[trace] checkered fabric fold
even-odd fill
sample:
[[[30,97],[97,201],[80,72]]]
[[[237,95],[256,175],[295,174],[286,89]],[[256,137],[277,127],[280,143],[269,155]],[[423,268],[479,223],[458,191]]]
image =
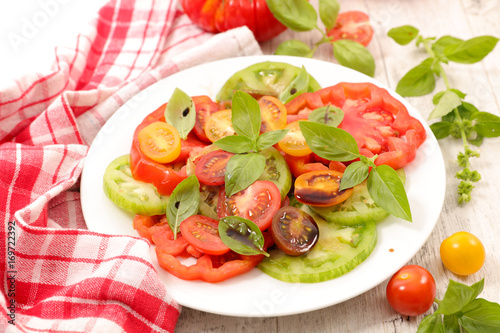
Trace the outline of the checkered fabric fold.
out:
[[[168,294],[151,263],[148,243],[135,237],[105,235],[87,230],[80,206],[79,180],[88,148],[107,119],[125,102],[146,87],[176,72],[201,63],[230,57],[261,54],[259,46],[248,28],[240,28],[214,35],[202,31],[192,24],[174,0],[152,0],[148,1],[116,0],[104,6],[86,30],[79,35],[72,47],[57,47],[54,68],[49,73],[38,73],[22,77],[0,92],[0,231],[3,241],[0,247],[2,276],[0,300],[0,331],[31,332],[173,332],[179,315],[180,307]]]

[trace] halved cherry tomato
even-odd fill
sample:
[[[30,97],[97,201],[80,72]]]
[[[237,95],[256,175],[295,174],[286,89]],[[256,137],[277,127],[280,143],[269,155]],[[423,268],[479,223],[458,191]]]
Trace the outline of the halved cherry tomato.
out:
[[[232,112],[230,109],[226,109],[211,114],[208,118],[205,125],[205,133],[208,139],[212,142],[214,142],[224,137],[235,134],[231,121],[231,116]]]
[[[198,162],[195,169],[195,174],[199,181],[207,185],[224,185],[226,167],[229,160],[234,154],[224,151],[219,149],[219,150],[212,151],[203,156]]]
[[[387,299],[392,308],[397,312],[403,315],[410,316],[417,316],[422,314],[429,310],[433,303],[436,295],[436,285],[433,276],[423,267],[416,265],[406,265],[393,275],[389,281],[386,290]]]
[[[328,32],[328,36],[333,37],[333,41],[344,39],[352,40],[358,42],[366,47],[371,40],[374,32],[369,20],[368,14],[358,11],[346,11],[338,15],[335,26]]]
[[[278,142],[279,148],[286,153],[293,156],[303,156],[311,154],[312,152],[307,143],[300,129],[299,121],[295,121],[286,125],[285,129],[289,130],[284,138]]]
[[[320,170],[303,174],[296,179],[295,184],[295,196],[298,201],[309,205],[321,207],[326,207],[338,204],[344,201],[352,195],[353,189],[351,188],[339,191],[340,184],[343,173],[333,170]]]
[[[288,113],[296,114],[305,109],[315,109],[329,104],[341,108],[344,112],[344,119],[338,127],[347,131],[355,138],[361,154],[370,157],[378,155],[375,161],[376,165],[385,164],[395,169],[403,167],[414,159],[416,149],[425,141],[426,133],[422,124],[415,118],[410,116],[406,107],[386,90],[371,83],[340,83],[333,86],[322,89],[314,93],[304,93],[286,105]]]
[[[255,0],[251,1],[245,0],[230,1],[216,0],[182,0],[181,4],[185,12],[193,22],[202,28],[210,32],[222,32],[236,27],[247,26],[254,34],[257,41],[266,41],[278,35],[287,28],[274,18],[267,5],[265,0]]]
[[[222,241],[218,233],[218,221],[202,215],[194,215],[184,220],[180,225],[180,230],[184,238],[196,249],[204,253],[212,255],[222,255],[230,250]]]
[[[284,153],[284,157],[289,167],[291,172],[295,176],[293,177],[298,177],[303,174],[312,171],[323,170],[327,170],[328,168],[327,166],[319,162],[314,162],[313,154],[302,156],[294,156]]]
[[[160,163],[168,163],[173,161],[180,155],[181,149],[180,137],[176,129],[167,123],[158,121],[150,124],[139,131],[138,138],[141,151],[148,157],[153,160]]]
[[[276,185],[270,181],[256,181],[247,188],[235,194],[230,197],[226,197],[226,192],[224,188],[220,191],[217,209],[217,214],[219,219],[228,216],[239,216],[251,220],[258,226],[260,230],[266,230],[270,225],[274,215],[280,207],[281,203],[281,196],[280,191]]]
[[[218,111],[219,111],[219,105],[213,101],[210,97],[204,95],[202,96],[196,96],[192,97],[193,103],[195,104],[196,112],[196,119],[193,131],[198,138],[203,142],[210,143],[210,141],[205,133],[205,125],[207,120],[210,115]]]
[[[319,230],[315,221],[310,215],[298,208],[290,206],[286,206],[279,209],[277,213],[273,216],[272,224],[270,229],[274,242],[279,249],[286,254],[293,256],[297,256],[305,254],[317,243],[319,236]]]
[[[280,100],[275,97],[271,96],[264,96],[258,100],[261,112],[262,125],[261,126],[261,132],[265,132],[277,130],[285,128],[287,121],[287,114],[286,109],[284,105]]]

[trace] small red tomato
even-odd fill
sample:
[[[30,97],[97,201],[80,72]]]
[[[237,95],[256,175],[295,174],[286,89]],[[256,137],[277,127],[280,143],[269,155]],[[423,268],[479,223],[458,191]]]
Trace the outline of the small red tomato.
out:
[[[386,290],[387,299],[392,308],[397,312],[403,315],[412,316],[417,316],[422,314],[429,310],[433,303],[436,295],[436,285],[433,276],[423,267],[416,265],[406,265],[393,275],[389,281]]]

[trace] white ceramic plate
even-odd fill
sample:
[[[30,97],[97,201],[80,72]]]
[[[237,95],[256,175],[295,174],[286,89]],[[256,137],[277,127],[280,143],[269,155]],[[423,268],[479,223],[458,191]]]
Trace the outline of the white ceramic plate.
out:
[[[405,168],[407,179],[406,188],[412,211],[413,223],[390,217],[378,224],[378,244],[369,258],[352,271],[336,279],[316,284],[299,284],[285,283],[268,276],[257,269],[238,277],[216,284],[194,281],[185,281],[174,277],[159,267],[152,247],[151,258],[170,295],[181,305],[216,314],[246,317],[266,317],[296,314],[319,309],[342,302],[365,292],[383,282],[409,261],[424,244],[436,224],[443,205],[445,190],[445,171],[443,159],[437,141],[424,120],[415,109],[393,91],[389,91],[406,105],[410,113],[424,124],[428,137],[426,141],[418,150],[415,161]],[[271,60],[289,63],[298,66],[304,65],[307,71],[313,75],[323,88],[342,81],[355,82],[370,82],[388,88],[369,77],[339,65],[317,60],[294,57],[272,56],[255,56],[228,59],[194,67],[171,76],[150,87],[130,100],[112,116],[102,129],[90,149],[86,159],[81,182],[81,197],[84,216],[89,230],[110,234],[138,236],[132,226],[132,216],[115,206],[104,194],[102,188],[102,176],[107,165],[118,156],[129,152],[133,131],[146,115],[167,101],[176,87],[191,95],[205,94],[214,98],[220,87],[233,73],[254,63]]]

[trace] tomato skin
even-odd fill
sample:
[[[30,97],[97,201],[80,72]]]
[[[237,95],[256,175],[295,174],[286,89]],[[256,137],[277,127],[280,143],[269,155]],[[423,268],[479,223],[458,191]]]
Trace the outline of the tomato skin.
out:
[[[353,189],[351,188],[340,191],[340,184],[343,173],[333,170],[327,169],[308,172],[301,175],[296,179],[294,193],[297,200],[305,204],[320,207],[329,207],[343,202],[352,195]]]
[[[481,241],[474,235],[467,232],[461,231],[454,234],[447,238],[441,243],[440,250],[441,259],[445,267],[457,275],[465,276],[475,273],[481,269],[485,261],[485,248]]]
[[[270,181],[264,181],[256,181],[246,189],[234,194],[230,198],[226,197],[226,193],[225,188],[222,188],[219,194],[217,209],[217,214],[220,219],[229,216],[239,216],[251,220],[258,226],[260,230],[266,230],[271,224],[273,217],[280,207],[281,203],[281,196],[280,191],[276,185]]]
[[[402,268],[392,276],[388,283],[386,290],[387,299],[392,308],[399,313],[408,316],[418,316],[430,309],[434,301],[436,294],[436,285],[433,276],[423,267],[416,265],[407,265]]]
[[[266,41],[278,35],[286,29],[280,22],[276,20],[268,8],[265,0],[255,0],[251,1],[245,0],[234,0],[230,1],[216,0],[181,0],[181,4],[185,12],[193,22],[205,30],[213,33],[226,31],[237,27],[246,26],[253,32],[257,41],[261,42]]]
[[[327,32],[328,36],[332,37],[334,41],[345,39],[352,40],[358,42],[364,46],[367,46],[371,40],[374,32],[372,27],[369,22],[369,18],[367,14],[359,11],[347,11],[339,14],[337,18],[336,24],[331,30]]]
[[[181,222],[180,226],[180,231],[184,238],[196,249],[204,253],[212,255],[222,255],[230,250],[221,240],[218,233],[218,221],[202,215],[194,215]]]

